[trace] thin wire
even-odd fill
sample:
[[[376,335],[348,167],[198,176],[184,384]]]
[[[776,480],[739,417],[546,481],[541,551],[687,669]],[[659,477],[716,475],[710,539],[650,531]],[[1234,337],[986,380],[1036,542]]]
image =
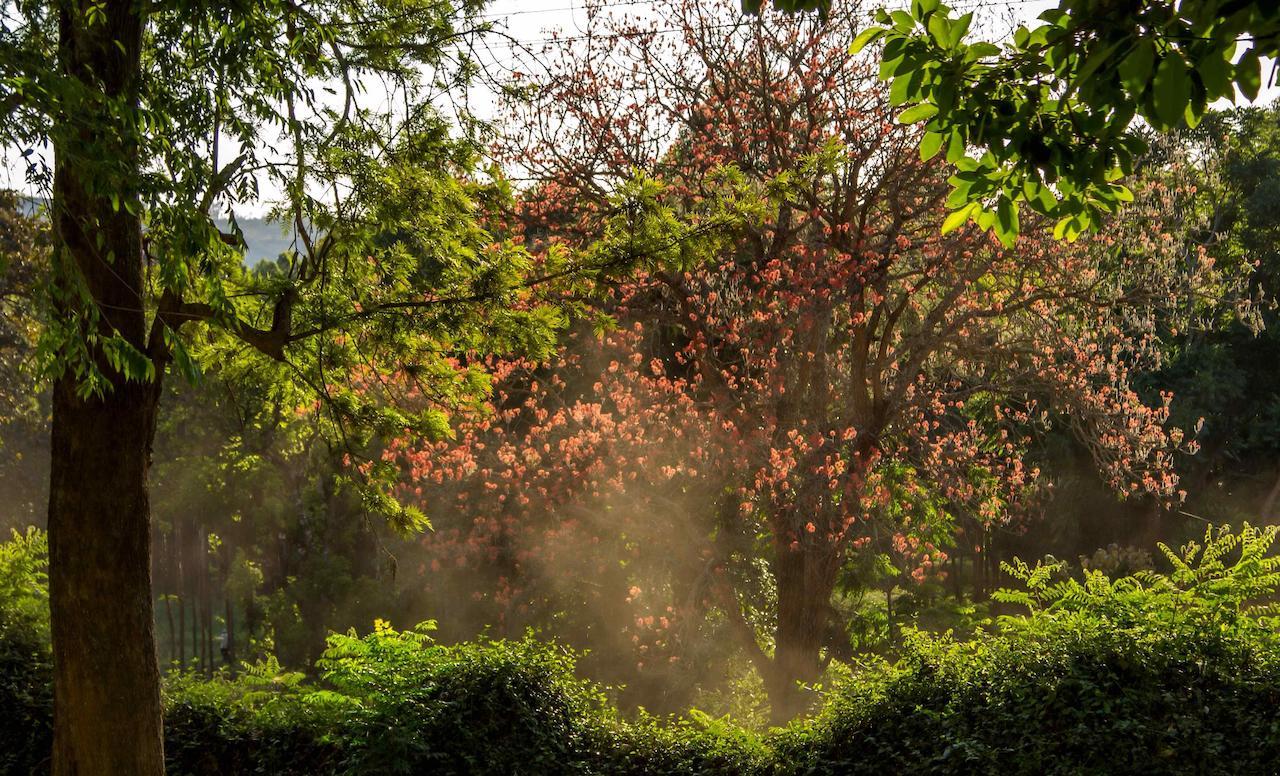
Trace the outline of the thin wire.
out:
[[[540,8],[478,14],[475,18],[500,20],[512,16],[535,15],[570,12],[580,10],[591,11],[599,9],[610,9],[654,4],[660,0],[618,0],[614,2],[606,2],[596,3],[592,8],[571,5],[552,8]],[[1044,2],[1052,2],[1052,0],[974,0],[970,2],[957,3],[949,6],[952,10],[971,10],[997,6],[1008,7]],[[910,3],[906,2],[900,5],[884,6],[885,10],[903,10],[909,7]]]
[[[674,27],[639,30],[617,33],[556,36],[522,40],[515,40],[490,45],[489,48],[507,48],[513,50],[520,47],[526,48],[541,45],[564,45],[589,40],[606,41],[690,32],[700,32],[734,28],[750,23],[745,15],[742,19],[733,22],[697,27]],[[960,3],[950,6],[952,10],[969,11],[998,7],[1008,9],[1018,6],[1043,3],[1050,0],[977,0],[976,2]],[[619,0],[621,2],[603,5],[607,8],[624,5],[636,5],[655,0]],[[527,11],[516,11],[506,15],[514,15],[520,13],[537,13],[541,11],[532,9]],[[900,6],[889,10],[901,10],[904,6]]]
[[[569,12],[580,10],[585,10],[589,11],[594,9],[581,6],[571,6],[552,8],[527,9],[504,12],[494,12],[479,14],[475,18],[492,19],[501,19],[512,16],[529,15]],[[658,0],[617,0],[617,2],[597,3],[595,7],[605,9],[643,5],[651,5]]]

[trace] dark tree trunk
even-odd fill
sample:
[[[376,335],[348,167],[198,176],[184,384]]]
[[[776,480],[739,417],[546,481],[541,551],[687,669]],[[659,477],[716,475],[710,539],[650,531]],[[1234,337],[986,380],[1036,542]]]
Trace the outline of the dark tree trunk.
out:
[[[223,662],[232,669],[234,674],[235,660],[235,631],[234,608],[233,602],[229,595],[225,599],[224,611],[227,637],[226,642],[226,647],[222,654]]]
[[[79,369],[67,368],[53,386],[49,514],[50,590],[54,662],[54,775],[163,774],[161,711],[151,586],[151,539],[147,482],[160,381],[130,381],[112,367],[100,344],[116,335],[138,351],[147,352],[141,222],[130,210],[139,167],[132,108],[138,104],[142,27],[141,6],[132,0],[108,0],[104,3],[72,2],[59,5],[59,57],[63,72],[83,87],[54,125],[54,295],[59,320],[72,335],[61,354],[65,363],[83,365],[75,341],[109,384],[100,394],[85,393]]]
[[[786,540],[776,540],[775,545],[774,572],[777,588],[778,603],[774,656],[765,680],[773,723],[782,724],[807,711],[811,698],[800,685],[816,682],[824,669],[821,652],[828,632],[828,621],[838,565],[832,549],[818,543],[801,542],[795,549]]]
[[[180,668],[185,670],[187,662],[186,659],[186,644],[187,640],[186,625],[186,610],[187,604],[185,598],[179,596],[179,623],[178,660]]]
[[[176,587],[178,591],[179,611],[179,631],[178,658],[180,667],[185,670],[187,663],[186,657],[187,631],[187,607],[190,599],[187,582],[186,541],[185,521],[179,518],[175,520],[176,555],[178,564]]]
[[[166,595],[164,598],[167,623],[170,640],[170,653],[168,656],[168,665],[176,658],[177,652],[177,635],[173,611],[173,595]]]
[[[65,378],[54,388],[49,531],[51,559],[50,584],[55,673],[55,774],[162,774],[161,713],[150,574],[150,530],[146,478],[155,404],[153,386],[123,385],[101,399],[86,401],[77,398],[73,378]]]
[[[199,571],[200,643],[200,654],[201,668],[207,677],[211,677],[213,665],[212,652],[212,603],[210,591],[208,557],[208,533],[203,527],[200,531],[200,543],[198,549],[200,561],[198,565]]]

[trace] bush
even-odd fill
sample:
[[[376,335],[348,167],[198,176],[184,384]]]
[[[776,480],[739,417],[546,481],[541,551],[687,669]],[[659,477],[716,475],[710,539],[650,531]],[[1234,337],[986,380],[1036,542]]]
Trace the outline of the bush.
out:
[[[1240,534],[1210,531],[1203,546],[1192,544],[1178,554],[1162,547],[1173,573],[1143,572],[1111,582],[1102,572],[1087,572],[1083,580],[1054,580],[1059,564],[1008,567],[1027,589],[1001,593],[1000,599],[1028,607],[1027,615],[1001,618],[996,630],[965,643],[916,635],[898,666],[845,682],[816,722],[785,734],[777,746],[778,773],[934,773],[1069,774],[1280,773],[1280,657],[1273,605],[1280,561],[1269,553],[1275,532],[1257,532],[1247,526]]]
[[[0,544],[0,743],[0,773],[23,774],[47,769],[52,743],[52,657],[50,648],[46,569],[48,557],[47,541],[43,533],[31,528],[25,534],[14,531],[10,540]]]
[[[402,774],[746,773],[763,747],[729,735],[727,725],[683,723],[671,727],[651,718],[628,724],[620,720],[599,688],[573,675],[574,656],[564,648],[532,638],[441,646],[430,640],[430,623],[402,632],[379,622],[371,635],[333,635],[320,662],[321,680],[315,687],[271,664],[258,665],[240,678],[203,681],[189,677],[171,681],[166,729],[170,772],[185,774],[293,773]]]
[[[431,641],[429,625],[402,632],[379,622],[369,635],[332,635],[313,682],[270,661],[209,682],[190,675],[169,676],[166,686],[166,750],[171,774],[789,774],[932,773],[1070,774],[1276,773],[1280,765],[1280,642],[1272,603],[1280,576],[1280,562],[1270,552],[1275,533],[1246,529],[1239,533],[1214,532],[1178,553],[1163,548],[1172,573],[1142,572],[1113,581],[1096,571],[1068,580],[1059,564],[1008,567],[1024,588],[1000,594],[1004,603],[1025,606],[1026,614],[1002,617],[968,641],[912,633],[903,659],[844,670],[819,717],[762,736],[695,711],[683,719],[621,720],[599,688],[574,676],[574,656],[561,647],[531,638],[445,646]],[[0,773],[47,772],[49,706],[47,631],[39,596],[43,558],[38,535],[28,534],[0,550],[0,653],[19,657],[0,664],[4,741]]]
[[[563,649],[531,639],[444,646],[430,641],[427,625],[404,633],[379,622],[372,633],[360,638],[353,633],[333,635],[318,665],[322,678],[315,686],[303,682],[300,675],[280,673],[274,664],[259,665],[239,678],[171,683],[167,722],[168,756],[172,772],[197,774],[266,773],[493,774],[586,772],[593,722],[607,719],[605,700],[593,687],[574,677],[572,656]]]

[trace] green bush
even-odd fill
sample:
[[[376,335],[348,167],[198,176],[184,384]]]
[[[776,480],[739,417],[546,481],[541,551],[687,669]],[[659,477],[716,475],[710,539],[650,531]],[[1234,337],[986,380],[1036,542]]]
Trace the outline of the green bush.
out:
[[[892,664],[880,660],[847,670],[827,689],[828,701],[817,718],[762,735],[694,711],[682,720],[620,718],[599,688],[576,677],[572,653],[534,638],[443,646],[430,639],[430,625],[402,632],[379,622],[369,635],[333,635],[313,681],[268,662],[210,681],[187,675],[170,676],[166,685],[166,750],[171,774],[790,774],[933,773],[1069,774],[1280,773],[1280,638],[1272,601],[1280,579],[1280,560],[1270,553],[1275,534],[1246,528],[1241,533],[1211,532],[1203,545],[1165,554],[1171,573],[1142,572],[1112,581],[1099,571],[1068,579],[1061,564],[1015,565],[1006,570],[1023,581],[1022,590],[1001,593],[1003,604],[1024,606],[1025,614],[1001,617],[967,641],[913,633],[903,658]],[[17,657],[0,661],[1,773],[47,772],[49,717],[47,625],[39,590],[44,560],[39,536],[31,533],[0,549],[0,653]]]
[[[167,754],[172,774],[280,773],[285,774],[560,774],[689,772],[742,773],[751,763],[745,743],[690,723],[669,728],[652,719],[630,724],[620,720],[599,688],[574,676],[574,655],[557,645],[532,639],[441,645],[429,639],[430,623],[402,632],[379,622],[371,635],[335,634],[319,663],[320,681],[312,685],[272,664],[258,665],[239,678],[203,681],[189,677],[170,680],[167,719]]]
[[[1100,572],[1086,572],[1084,580],[1058,579],[1062,565],[1012,566],[1006,570],[1024,582],[1025,590],[1002,592],[999,599],[1028,607],[1027,615],[1001,618],[995,631],[962,643],[917,635],[910,641],[905,659],[875,676],[847,680],[818,719],[779,738],[776,749],[779,774],[902,773],[1101,774],[1280,773],[1280,653],[1273,599],[1280,576],[1280,560],[1270,553],[1275,531],[1259,532],[1247,527],[1238,534],[1210,531],[1203,546],[1191,544],[1180,553],[1161,548],[1174,571],[1167,575],[1146,571],[1113,581]]]
[[[33,771],[47,770],[52,743],[52,657],[50,648],[46,569],[48,557],[47,540],[42,532],[30,528],[25,534],[14,531],[10,540],[0,544],[0,743],[0,773],[24,774]]]
[[[444,646],[430,641],[427,625],[404,633],[379,622],[372,633],[360,638],[353,633],[333,635],[319,664],[320,682],[306,684],[298,674],[281,673],[275,664],[258,665],[239,678],[202,681],[189,678],[170,683],[167,723],[167,754],[172,772],[198,774],[267,773],[478,773],[583,773],[588,756],[590,722],[607,708],[598,692],[572,675],[572,657],[560,648],[531,639]]]

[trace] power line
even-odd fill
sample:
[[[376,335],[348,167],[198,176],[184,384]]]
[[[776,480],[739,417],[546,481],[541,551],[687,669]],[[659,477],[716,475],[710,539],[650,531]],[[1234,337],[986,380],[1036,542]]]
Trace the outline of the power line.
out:
[[[512,16],[544,14],[570,12],[578,10],[585,11],[594,10],[586,5],[587,4],[549,8],[524,9],[505,12],[497,12],[478,14],[476,18],[493,19],[501,19]],[[657,0],[617,0],[616,2],[596,3],[594,8],[605,9],[643,5],[651,5]]]
[[[701,32],[735,28],[750,22],[745,18],[734,22],[696,27],[672,27],[630,31],[617,33],[583,34],[508,41],[504,43],[495,44],[490,47],[505,47],[512,50],[543,45],[563,45],[590,40],[599,40],[603,41],[638,38],[695,31]],[[969,12],[989,8],[999,8],[1010,9],[1014,7],[1048,2],[1051,0],[976,0],[950,5],[952,10]],[[514,11],[504,14],[494,14],[486,18],[500,19],[507,16],[568,11],[577,10],[573,6],[554,9],[531,9]],[[599,6],[605,8],[651,4],[656,0],[620,0]],[[905,6],[899,6],[888,10],[900,10]]]

